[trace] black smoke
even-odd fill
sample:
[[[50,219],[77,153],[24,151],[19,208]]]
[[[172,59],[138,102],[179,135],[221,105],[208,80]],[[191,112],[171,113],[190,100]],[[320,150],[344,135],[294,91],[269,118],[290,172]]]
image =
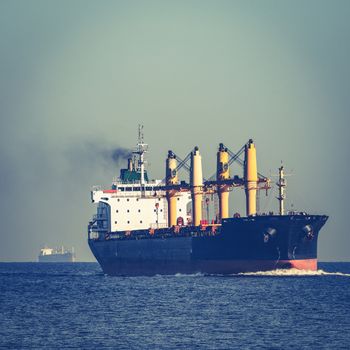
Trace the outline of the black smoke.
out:
[[[65,150],[65,154],[68,161],[72,164],[79,163],[79,167],[86,167],[90,165],[97,166],[110,167],[114,165],[122,166],[126,165],[126,160],[132,156],[132,150],[130,149],[119,146],[114,146],[106,144],[102,142],[93,142],[89,141],[83,143],[71,145]]]
[[[106,154],[107,158],[111,159],[116,163],[118,164],[119,163],[126,160],[131,157],[132,153],[133,152],[129,149],[119,147],[111,150],[106,151]]]

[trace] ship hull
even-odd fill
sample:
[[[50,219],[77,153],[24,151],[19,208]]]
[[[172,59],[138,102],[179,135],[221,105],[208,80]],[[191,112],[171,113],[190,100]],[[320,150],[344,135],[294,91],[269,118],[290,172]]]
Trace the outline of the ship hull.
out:
[[[185,262],[177,261],[173,262],[165,261],[144,261],[140,262],[132,261],[113,261],[101,264],[104,273],[113,276],[145,276],[164,275],[187,274],[223,275],[230,275],[249,272],[268,271],[279,269],[289,269],[310,270],[314,271],[317,270],[317,259],[305,259],[303,260],[283,260],[279,261],[271,260],[237,260],[215,261],[208,260],[192,262],[194,261]]]
[[[210,274],[234,274],[248,272],[265,271],[283,268],[288,269],[292,268],[310,270],[317,270],[317,241],[319,231],[327,220],[327,216],[265,216],[250,218],[238,218],[226,219],[216,234],[204,234],[196,228],[186,235],[141,236],[136,234],[125,236],[119,234],[115,240],[112,235],[106,239],[89,239],[90,248],[106,274],[113,275],[129,275],[184,274],[193,274],[197,273]]]

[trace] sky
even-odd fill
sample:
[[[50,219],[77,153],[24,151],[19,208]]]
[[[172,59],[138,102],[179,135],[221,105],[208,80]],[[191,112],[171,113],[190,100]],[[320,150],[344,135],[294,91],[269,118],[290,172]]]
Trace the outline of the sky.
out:
[[[200,0],[155,1],[1,0],[0,6],[0,188],[2,196],[0,203],[0,261],[36,261],[41,246],[74,246],[80,261],[93,261],[87,242],[87,225],[96,208],[90,201],[91,185],[108,186],[124,164],[111,158],[111,150],[118,148],[133,148],[136,144],[138,123],[144,124],[145,139],[150,145],[148,172],[151,178],[164,178],[164,162],[169,148],[184,158],[196,145],[202,154],[204,176],[209,177],[215,170],[215,155],[220,141],[236,152],[251,137],[256,143],[259,172],[268,176],[276,174],[282,160],[288,174],[287,208],[331,216],[319,237],[319,261],[350,261],[349,202],[350,194],[347,178],[349,174],[350,46],[350,1],[276,1],[214,1]],[[231,195],[231,212],[244,212],[244,191],[237,189]],[[261,209],[277,211],[276,191],[261,200]],[[230,173],[239,174],[241,170],[233,166]]]

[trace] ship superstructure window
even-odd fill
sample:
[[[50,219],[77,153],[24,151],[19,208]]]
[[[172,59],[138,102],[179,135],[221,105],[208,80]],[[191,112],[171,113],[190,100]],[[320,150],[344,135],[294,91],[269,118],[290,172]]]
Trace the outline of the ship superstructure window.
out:
[[[128,225],[130,222],[131,221],[127,221]]]
[[[130,211],[128,208],[127,210],[128,214]]]
[[[129,201],[129,198],[127,198],[127,201]]]
[[[141,211],[139,208],[138,210],[139,214]]]
[[[116,213],[120,212],[118,211],[120,210],[116,210]]]

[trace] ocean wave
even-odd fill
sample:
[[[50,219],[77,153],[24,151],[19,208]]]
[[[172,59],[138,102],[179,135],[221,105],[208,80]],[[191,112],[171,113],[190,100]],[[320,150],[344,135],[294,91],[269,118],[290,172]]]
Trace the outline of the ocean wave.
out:
[[[199,272],[197,273],[191,274],[177,273],[176,272],[175,277],[202,277],[206,275],[204,274]]]

